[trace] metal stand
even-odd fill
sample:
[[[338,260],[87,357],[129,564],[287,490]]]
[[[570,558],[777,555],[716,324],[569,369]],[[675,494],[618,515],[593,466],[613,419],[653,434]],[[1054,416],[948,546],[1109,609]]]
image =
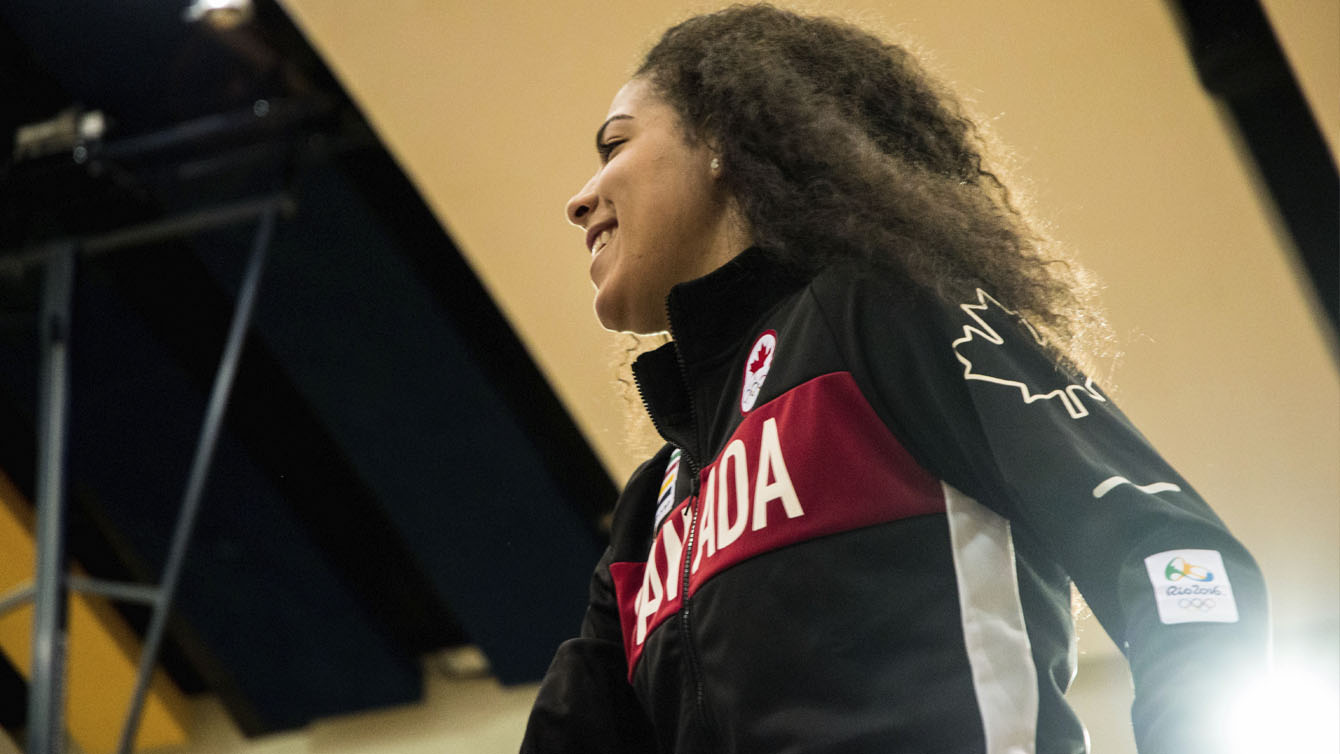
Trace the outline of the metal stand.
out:
[[[66,241],[27,257],[24,261],[45,260],[46,272],[40,331],[42,354],[38,432],[37,509],[37,570],[35,586],[23,586],[0,598],[0,614],[34,598],[33,667],[29,700],[28,754],[61,754],[63,747],[63,713],[66,636],[65,613],[70,590],[154,605],[139,665],[138,675],[118,747],[119,754],[130,753],[200,503],[254,305],[278,212],[292,205],[286,196],[278,195],[207,210],[80,241]],[[260,220],[210,398],[161,582],[156,586],[66,576],[63,529],[66,410],[68,406],[68,341],[70,330],[70,303],[76,255],[100,252],[229,224],[260,215]]]
[[[63,531],[65,435],[68,400],[68,339],[70,331],[70,307],[76,246],[68,241],[49,250],[46,262],[44,294],[39,326],[42,355],[39,394],[36,549],[37,553],[34,627],[32,637],[32,678],[29,697],[29,753],[34,754],[56,752],[63,742],[63,670],[66,645],[66,597]]]
[[[275,221],[275,211],[271,207],[262,216],[235,308],[233,320],[213,388],[170,549],[162,581],[159,587],[139,666],[136,684],[118,747],[118,754],[130,754],[156,657],[180,575],[181,568],[194,524],[242,348],[253,311],[256,296]]]

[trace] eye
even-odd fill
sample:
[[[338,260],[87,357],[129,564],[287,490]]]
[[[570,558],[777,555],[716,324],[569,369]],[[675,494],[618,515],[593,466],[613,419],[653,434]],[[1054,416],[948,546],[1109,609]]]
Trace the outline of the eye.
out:
[[[611,158],[613,151],[627,140],[619,139],[604,142],[596,146],[602,163],[606,163]]]

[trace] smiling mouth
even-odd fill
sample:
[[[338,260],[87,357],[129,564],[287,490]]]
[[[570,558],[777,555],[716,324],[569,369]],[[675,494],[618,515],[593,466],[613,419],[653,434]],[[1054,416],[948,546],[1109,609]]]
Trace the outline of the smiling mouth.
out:
[[[591,246],[591,252],[593,256],[598,253],[610,242],[614,229],[612,226],[601,231],[594,239]]]

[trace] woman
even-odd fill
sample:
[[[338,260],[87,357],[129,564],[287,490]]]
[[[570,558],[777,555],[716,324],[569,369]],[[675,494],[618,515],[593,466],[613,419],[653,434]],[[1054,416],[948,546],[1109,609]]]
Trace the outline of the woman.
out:
[[[904,51],[842,23],[751,5],[693,18],[669,30],[616,98],[596,137],[602,166],[568,205],[569,219],[586,230],[597,317],[608,330],[670,333],[672,342],[639,358],[633,369],[645,406],[667,445],[634,474],[616,507],[610,548],[596,568],[581,636],[561,645],[535,703],[523,748],[527,752],[1084,752],[1087,736],[1062,696],[1074,672],[1071,582],[1130,660],[1137,689],[1132,719],[1143,752],[1220,752],[1219,692],[1264,667],[1268,629],[1264,582],[1248,552],[1079,368],[1100,325],[1068,265],[1053,259],[982,161],[974,127]]]

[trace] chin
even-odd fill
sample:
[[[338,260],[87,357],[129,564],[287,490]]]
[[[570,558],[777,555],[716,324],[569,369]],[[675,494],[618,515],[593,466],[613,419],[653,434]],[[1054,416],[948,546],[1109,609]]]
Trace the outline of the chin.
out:
[[[666,332],[667,328],[666,323],[659,318],[640,316],[626,310],[614,307],[611,302],[603,301],[598,292],[594,304],[595,317],[604,330],[612,332],[627,333],[638,335],[650,335]]]
[[[595,317],[602,328],[610,332],[625,332],[630,331],[626,324],[627,319],[622,312],[614,311],[609,303],[602,300],[601,292],[597,290],[593,306]]]
[[[647,324],[641,325],[624,321],[613,321],[602,318],[597,314],[597,318],[602,328],[609,332],[630,334],[638,336],[655,335],[668,332],[664,324]]]

